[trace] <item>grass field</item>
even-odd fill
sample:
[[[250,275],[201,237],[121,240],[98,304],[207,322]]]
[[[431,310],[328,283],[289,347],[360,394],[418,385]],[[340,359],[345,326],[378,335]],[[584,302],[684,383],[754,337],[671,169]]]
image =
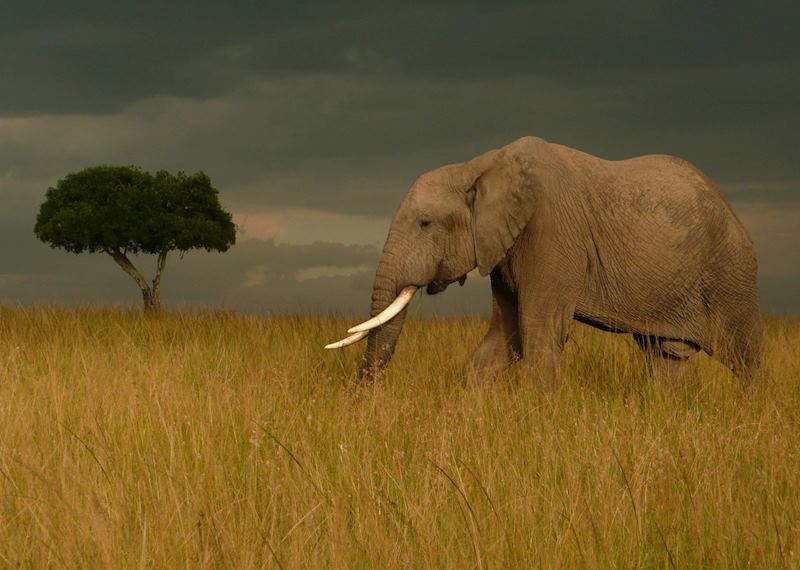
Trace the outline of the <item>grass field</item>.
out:
[[[158,320],[110,309],[0,308],[0,567],[137,568],[470,568],[800,568],[800,320],[769,318],[766,379],[748,393],[716,362],[702,355],[694,358],[680,382],[672,387],[649,385],[642,358],[629,338],[578,328],[563,362],[563,388],[554,394],[542,390],[513,369],[489,386],[464,385],[458,370],[487,327],[484,320],[410,320],[389,373],[374,387],[353,389],[352,381],[363,346],[327,353],[320,346],[342,337],[351,320],[304,317],[268,318],[222,314],[168,314]]]

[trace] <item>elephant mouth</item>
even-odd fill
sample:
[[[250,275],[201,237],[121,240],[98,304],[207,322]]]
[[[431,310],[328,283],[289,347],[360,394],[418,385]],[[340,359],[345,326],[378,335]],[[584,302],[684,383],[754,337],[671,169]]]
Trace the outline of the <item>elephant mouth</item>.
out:
[[[464,283],[466,281],[467,275],[465,274],[460,277],[454,280],[448,281],[443,281],[435,280],[428,284],[426,288],[426,292],[430,295],[434,295],[443,292],[451,283],[458,282],[461,287]]]

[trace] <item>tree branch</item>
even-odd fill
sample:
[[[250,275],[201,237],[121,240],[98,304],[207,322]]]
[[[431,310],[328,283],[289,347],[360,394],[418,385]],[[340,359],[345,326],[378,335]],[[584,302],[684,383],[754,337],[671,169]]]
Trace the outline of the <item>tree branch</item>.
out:
[[[124,271],[134,279],[141,289],[141,290],[149,295],[152,291],[147,281],[135,266],[134,266],[125,253],[117,249],[112,250],[105,250]]]
[[[161,277],[163,273],[165,266],[168,252],[165,248],[164,250],[160,251],[158,255],[156,271],[152,283],[152,290],[155,298],[159,298],[159,293]]]

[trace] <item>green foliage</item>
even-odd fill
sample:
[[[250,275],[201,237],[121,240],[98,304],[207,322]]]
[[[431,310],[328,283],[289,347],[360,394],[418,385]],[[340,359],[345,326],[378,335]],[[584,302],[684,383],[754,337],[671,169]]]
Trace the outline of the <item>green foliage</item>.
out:
[[[38,238],[54,247],[75,253],[89,252],[158,253],[174,250],[184,251],[201,248],[210,251],[226,251],[235,241],[235,227],[230,214],[221,207],[216,190],[207,175],[201,172],[191,175],[180,172],[174,175],[166,171],[159,171],[154,175],[135,167],[103,165],[88,168],[76,173],[70,173],[47,191],[46,200],[41,206],[34,230]]]

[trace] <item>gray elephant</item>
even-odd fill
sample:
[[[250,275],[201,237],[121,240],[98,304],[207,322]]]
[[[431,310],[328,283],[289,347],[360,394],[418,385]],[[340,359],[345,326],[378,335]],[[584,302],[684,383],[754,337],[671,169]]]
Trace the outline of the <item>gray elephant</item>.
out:
[[[762,359],[762,322],[757,299],[757,263],[751,238],[715,184],[690,163],[670,155],[651,155],[612,162],[538,138],[526,137],[462,163],[444,166],[420,176],[412,185],[393,220],[374,279],[370,320],[348,330],[354,334],[326,348],[338,348],[369,337],[359,376],[370,380],[389,363],[403,325],[407,304],[418,288],[426,287],[429,294],[439,293],[477,267],[482,275],[490,274],[493,311],[488,332],[473,354],[467,368],[480,377],[489,377],[521,358],[530,371],[552,385],[559,381],[559,361],[574,319],[606,331],[631,333],[645,352],[653,376],[675,377],[684,361],[701,349],[716,358],[747,382],[756,374]]]

